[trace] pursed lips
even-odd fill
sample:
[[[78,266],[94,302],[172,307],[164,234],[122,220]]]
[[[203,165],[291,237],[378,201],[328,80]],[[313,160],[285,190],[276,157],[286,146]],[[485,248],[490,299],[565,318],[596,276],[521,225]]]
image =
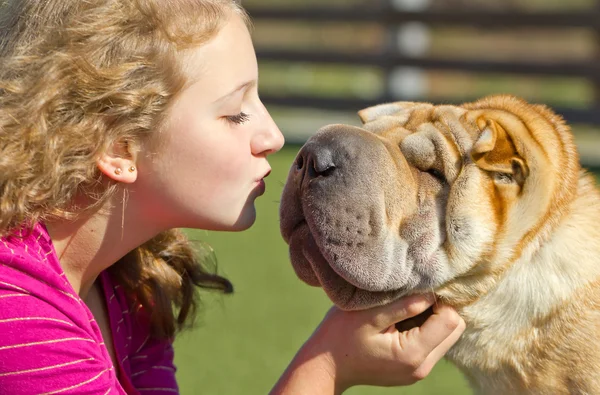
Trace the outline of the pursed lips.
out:
[[[271,174],[271,169],[269,168],[263,175],[263,176],[256,179],[256,180],[254,181],[259,182],[263,180]]]

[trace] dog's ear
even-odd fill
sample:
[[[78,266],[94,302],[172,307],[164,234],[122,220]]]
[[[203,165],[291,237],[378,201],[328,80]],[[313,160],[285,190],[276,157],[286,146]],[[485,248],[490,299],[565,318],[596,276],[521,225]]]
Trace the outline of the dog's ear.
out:
[[[362,122],[365,129],[374,132],[379,132],[389,130],[395,127],[404,126],[408,121],[412,112],[413,107],[419,103],[411,102],[393,102],[372,106],[359,111],[358,110],[358,115]]]
[[[398,122],[402,122],[401,119],[406,118],[403,122],[406,122],[410,113],[410,109],[419,103],[411,102],[394,102],[390,103],[386,103],[368,107],[359,111],[358,114],[363,124],[371,122],[383,116],[395,116],[399,118]]]
[[[471,156],[475,164],[480,168],[487,171],[501,174],[513,179],[521,186],[530,173],[524,159],[519,155],[511,138],[504,128],[497,122],[493,120],[480,117],[477,121],[477,125],[482,132],[472,148]]]

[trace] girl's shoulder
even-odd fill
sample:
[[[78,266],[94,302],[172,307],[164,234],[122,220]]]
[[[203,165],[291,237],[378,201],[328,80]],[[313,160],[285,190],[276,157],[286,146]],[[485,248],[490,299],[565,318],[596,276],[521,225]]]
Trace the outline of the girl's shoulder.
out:
[[[0,238],[0,294],[19,294],[36,298],[63,311],[68,315],[76,318],[81,316],[81,306],[83,302],[69,283],[61,267],[45,227],[41,224],[36,224],[32,229],[18,231],[10,235]]]
[[[5,272],[19,272],[33,280],[42,281],[50,281],[49,286],[57,286],[63,289],[68,282],[60,265],[50,238],[48,232],[43,224],[39,223],[30,229],[21,229],[0,238],[0,266]]]
[[[38,225],[29,231],[15,234],[0,239],[0,334],[0,392],[15,394],[50,392],[61,392],[75,387],[90,393],[124,393],[118,383],[116,373],[111,365],[110,357],[102,346],[101,332],[92,324],[94,318],[71,286],[61,269],[44,226]]]

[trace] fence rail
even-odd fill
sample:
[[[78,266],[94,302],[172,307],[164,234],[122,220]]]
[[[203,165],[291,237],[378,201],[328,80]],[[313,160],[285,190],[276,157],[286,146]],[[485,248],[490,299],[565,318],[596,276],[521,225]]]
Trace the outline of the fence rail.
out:
[[[471,60],[465,61],[448,59],[413,57],[396,53],[372,54],[361,54],[307,51],[267,50],[260,49],[256,51],[259,59],[265,60],[291,62],[305,62],[369,66],[387,68],[395,66],[414,67],[425,69],[430,69],[486,73],[499,73],[533,75],[551,75],[588,78],[592,80],[600,76],[598,65],[587,62],[521,62],[489,61]]]
[[[298,21],[321,22],[375,22],[389,24],[399,24],[409,22],[421,22],[429,24],[442,25],[482,26],[488,28],[510,29],[518,27],[525,28],[568,28],[579,27],[600,28],[600,13],[596,10],[572,12],[519,12],[497,11],[418,11],[402,11],[389,7],[378,7],[380,8],[362,9],[354,8],[346,9],[338,8],[282,9],[250,8],[249,11],[254,19],[293,20]]]

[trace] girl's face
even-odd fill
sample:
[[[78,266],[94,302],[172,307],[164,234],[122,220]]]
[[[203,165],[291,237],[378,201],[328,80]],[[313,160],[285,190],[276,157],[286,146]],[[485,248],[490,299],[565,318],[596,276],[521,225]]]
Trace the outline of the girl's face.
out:
[[[284,138],[259,98],[257,90],[258,69],[255,53],[247,27],[239,16],[233,15],[213,39],[199,48],[191,51],[185,65],[192,82],[180,95],[170,110],[165,126],[159,137],[158,153],[142,152],[138,160],[138,178],[130,190],[137,195],[143,211],[164,227],[186,227],[216,230],[243,230],[252,225],[256,216],[254,200],[264,193],[264,179],[271,171],[266,157],[283,147]]]

